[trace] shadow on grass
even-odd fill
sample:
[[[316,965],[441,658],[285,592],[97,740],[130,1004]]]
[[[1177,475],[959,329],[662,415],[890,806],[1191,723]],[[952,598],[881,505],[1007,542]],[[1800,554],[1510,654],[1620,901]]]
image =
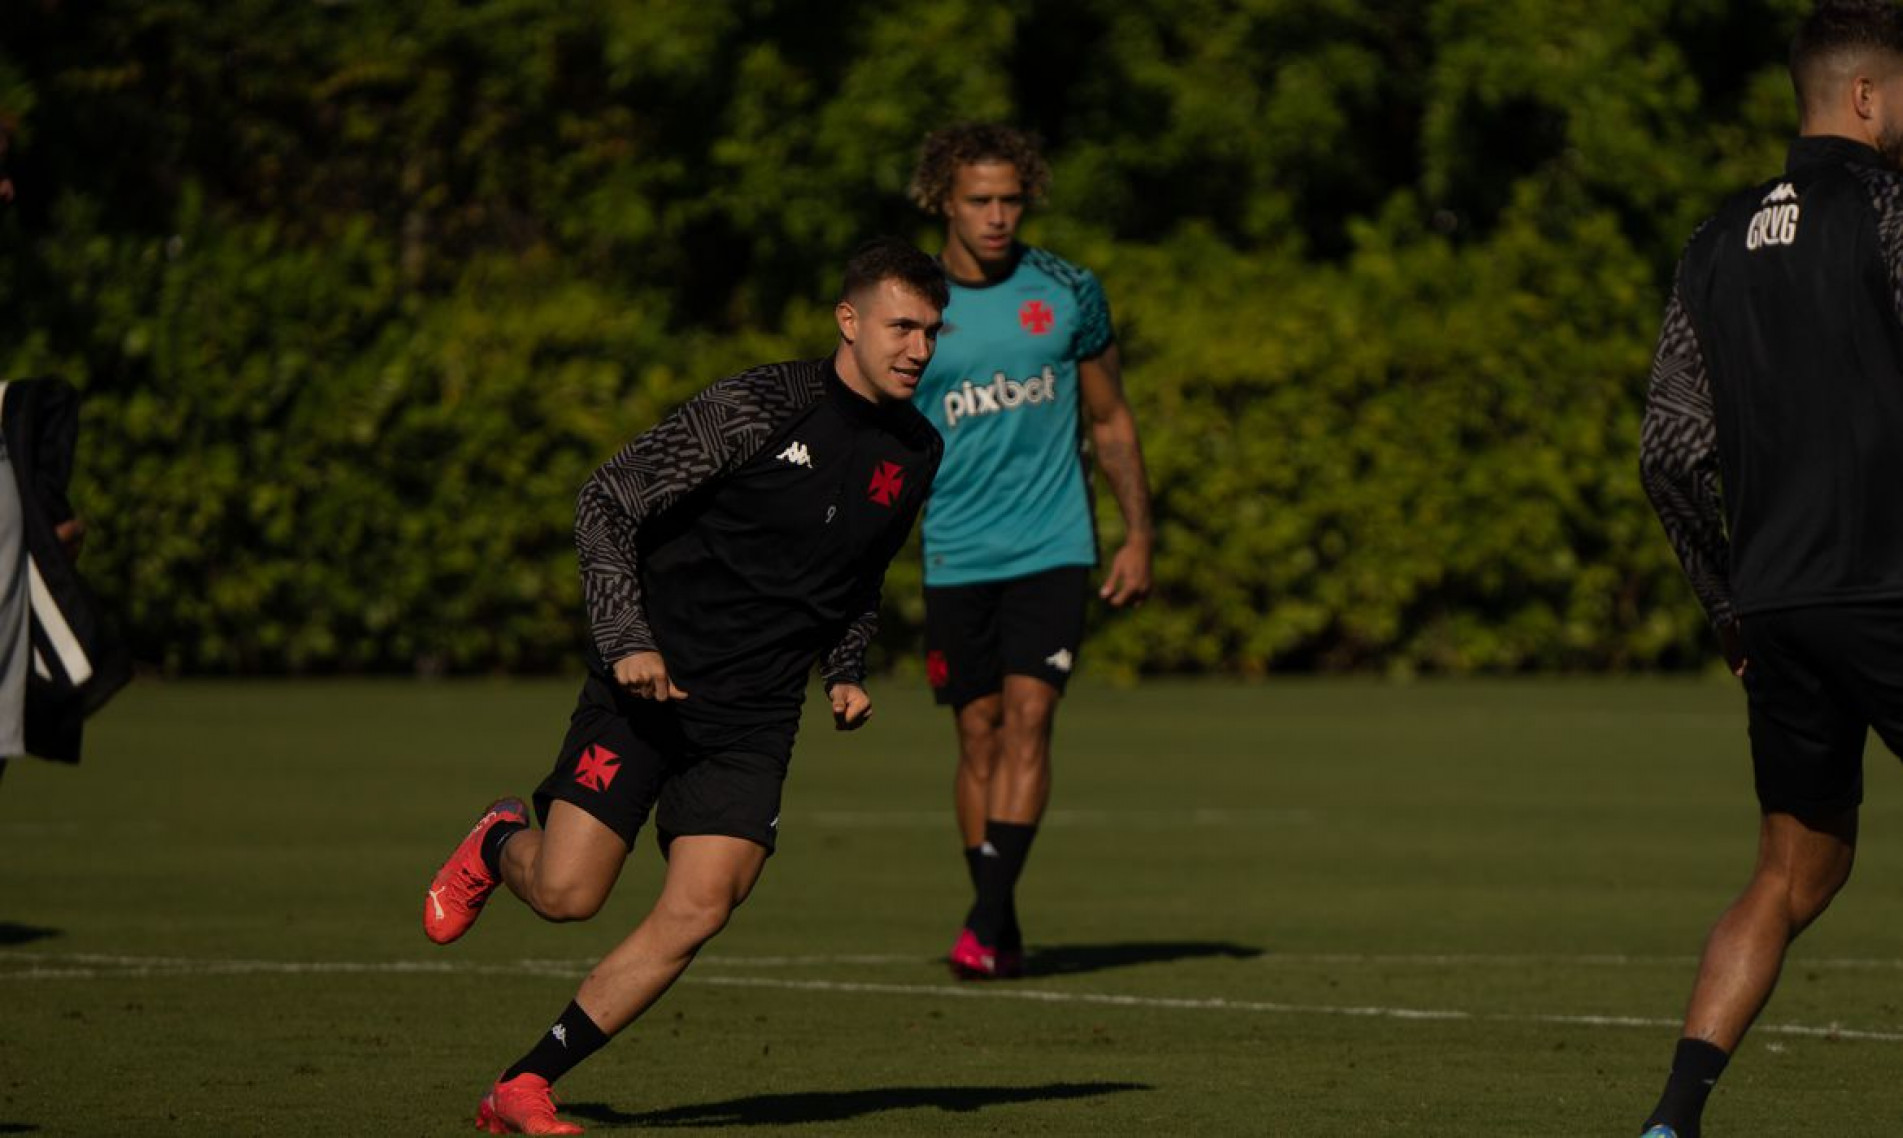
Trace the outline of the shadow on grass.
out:
[[[61,935],[62,930],[0,921],[0,946],[19,946]],[[0,1130],[0,1134],[10,1131]]]
[[[39,1127],[32,1124],[0,1122],[0,1135],[26,1134],[39,1132]]]
[[[1025,963],[1027,977],[1036,977],[1080,974],[1138,965],[1214,957],[1243,960],[1261,957],[1265,952],[1259,948],[1226,942],[1182,941],[1103,944],[1099,945],[1063,945],[1030,950]]]
[[[895,1110],[934,1108],[953,1113],[971,1113],[991,1106],[1077,1099],[1152,1088],[1140,1083],[1058,1083],[1039,1086],[917,1087],[759,1095],[725,1101],[633,1114],[599,1103],[572,1103],[561,1106],[563,1112],[598,1124],[655,1127],[771,1126],[845,1121]]]

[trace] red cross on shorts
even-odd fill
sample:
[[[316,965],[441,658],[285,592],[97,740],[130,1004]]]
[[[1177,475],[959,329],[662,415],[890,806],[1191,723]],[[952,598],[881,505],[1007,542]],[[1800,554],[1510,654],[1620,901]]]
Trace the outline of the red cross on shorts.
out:
[[[620,756],[600,745],[591,745],[580,756],[576,772],[576,781],[585,787],[599,792],[607,789],[618,773]]]
[[[1040,300],[1030,300],[1020,308],[1019,317],[1021,325],[1033,335],[1043,335],[1049,332],[1055,321],[1055,315],[1050,306]]]
[[[897,498],[903,487],[903,468],[897,464],[889,462],[882,462],[873,474],[868,490],[869,499],[883,506],[891,506]]]

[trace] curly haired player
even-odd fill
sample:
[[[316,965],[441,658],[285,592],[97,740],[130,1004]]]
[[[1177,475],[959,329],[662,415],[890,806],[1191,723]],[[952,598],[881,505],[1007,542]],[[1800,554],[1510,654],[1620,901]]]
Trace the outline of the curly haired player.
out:
[[[946,330],[914,398],[945,440],[945,460],[924,520],[928,676],[939,703],[953,709],[959,748],[954,803],[976,896],[949,956],[953,971],[965,978],[1009,978],[1023,973],[1023,945],[1014,891],[1049,799],[1051,736],[1057,703],[1078,660],[1091,572],[1098,560],[1083,441],[1104,472],[1125,520],[1125,536],[1096,592],[1113,607],[1140,603],[1150,591],[1153,531],[1148,487],[1134,418],[1124,397],[1119,356],[1107,302],[1093,273],[1016,238],[1025,210],[1048,190],[1051,172],[1032,137],[1000,124],[962,124],[927,136],[909,192],[915,204],[947,225],[941,262],[951,285]]]

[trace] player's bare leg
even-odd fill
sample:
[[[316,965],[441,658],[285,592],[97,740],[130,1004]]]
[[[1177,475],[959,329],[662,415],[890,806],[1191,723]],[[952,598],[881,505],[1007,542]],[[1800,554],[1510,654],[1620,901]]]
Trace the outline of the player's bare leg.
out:
[[[1003,696],[999,693],[993,693],[970,701],[956,710],[955,718],[959,741],[959,760],[955,778],[955,806],[960,832],[967,850],[976,851],[983,843],[992,778],[1003,741],[1004,719]]]
[[[1823,913],[1849,877],[1854,860],[1858,818],[1856,809],[1805,819],[1786,813],[1767,813],[1762,817],[1757,862],[1751,881],[1710,930],[1671,1075],[1662,1098],[1645,1125],[1684,1137],[1698,1134],[1704,1104],[1716,1079],[1775,989],[1788,946]]]
[[[1059,691],[1045,680],[1021,675],[1006,675],[1002,698],[1003,724],[997,761],[989,788],[986,819],[1034,826],[1040,821],[1048,803],[1051,787],[1051,742]]]
[[[723,835],[682,836],[672,841],[662,893],[647,917],[589,973],[569,1006],[529,1052],[504,1072],[478,1109],[477,1125],[493,1132],[581,1133],[555,1115],[549,1086],[650,1008],[683,973],[703,945],[720,931],[760,877],[767,851],[755,842]],[[550,865],[550,858],[574,855],[580,871],[601,865],[597,843],[560,844],[552,851],[546,838],[542,849],[516,856],[520,866]],[[557,907],[566,903],[585,908],[592,900],[585,887],[567,894],[536,881],[534,868],[517,868],[529,900]],[[564,834],[587,832],[565,827],[555,833],[558,844]],[[621,844],[611,830],[597,822],[598,827]]]
[[[1859,818],[1855,809],[1821,818],[1802,819],[1787,813],[1767,813],[1762,820],[1757,864],[1750,883],[1716,923],[1707,941],[1685,1023],[1685,1036],[1710,1042],[1728,1053],[1733,1051],[1772,994],[1789,944],[1824,911],[1851,875]]]
[[[617,832],[578,806],[559,800],[552,803],[544,830],[525,830],[510,837],[501,850],[499,868],[505,885],[543,919],[559,922],[585,920],[597,913],[614,887],[630,849]]]
[[[653,909],[632,934],[596,965],[579,989],[577,1001],[606,1033],[612,1034],[634,1020],[658,999],[689,965],[702,946],[725,927],[733,911],[746,899],[760,876],[767,856],[765,848],[749,840],[719,834],[676,837],[669,850],[669,862],[662,893]]]
[[[955,973],[964,978],[1007,978],[1023,974],[1022,935],[1016,914],[1014,890],[1050,793],[1050,746],[1058,689],[1040,679],[1007,674],[1001,694],[987,699],[991,706],[967,717],[972,705],[961,710],[961,758],[983,746],[990,764],[981,813],[964,798],[969,782],[961,760],[960,820],[968,845],[977,897],[949,959]]]

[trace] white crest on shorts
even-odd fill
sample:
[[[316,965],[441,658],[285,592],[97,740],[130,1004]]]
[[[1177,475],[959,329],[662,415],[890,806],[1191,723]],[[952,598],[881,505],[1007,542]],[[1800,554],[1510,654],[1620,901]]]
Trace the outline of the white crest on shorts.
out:
[[[1045,659],[1045,663],[1062,673],[1068,674],[1072,669],[1074,662],[1074,656],[1068,648],[1061,648]]]

